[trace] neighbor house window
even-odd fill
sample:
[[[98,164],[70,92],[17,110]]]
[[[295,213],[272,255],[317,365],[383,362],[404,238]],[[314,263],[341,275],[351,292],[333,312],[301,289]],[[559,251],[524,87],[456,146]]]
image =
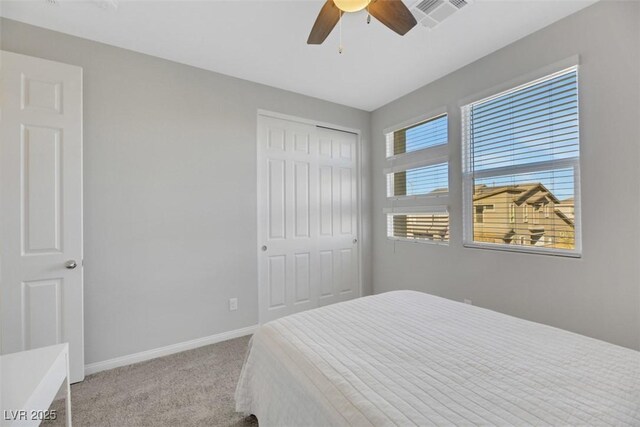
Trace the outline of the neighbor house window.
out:
[[[515,223],[516,221],[516,205],[512,203],[509,206],[509,223]]]
[[[468,246],[576,256],[580,254],[579,183],[579,136],[578,71],[576,66],[462,107],[463,122],[464,244]],[[478,208],[490,203],[495,207],[491,216],[478,217]],[[529,222],[531,213],[535,219]]]
[[[387,231],[388,237],[393,239],[438,242],[449,242],[449,218],[447,209],[449,182],[448,123],[447,115],[442,113],[385,132],[386,140],[387,167],[384,172],[387,180]]]

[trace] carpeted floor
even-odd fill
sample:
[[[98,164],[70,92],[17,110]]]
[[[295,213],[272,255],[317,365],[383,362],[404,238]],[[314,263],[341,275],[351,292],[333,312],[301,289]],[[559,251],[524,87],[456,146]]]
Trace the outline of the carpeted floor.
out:
[[[258,426],[255,417],[245,417],[235,412],[234,391],[247,348],[249,337],[243,337],[184,352],[87,376],[83,382],[71,385],[73,426],[85,427],[115,426],[119,427],[140,426]],[[52,409],[58,410],[58,419],[54,422],[49,422],[42,424],[48,426],[63,426],[65,421],[64,399],[54,402]]]

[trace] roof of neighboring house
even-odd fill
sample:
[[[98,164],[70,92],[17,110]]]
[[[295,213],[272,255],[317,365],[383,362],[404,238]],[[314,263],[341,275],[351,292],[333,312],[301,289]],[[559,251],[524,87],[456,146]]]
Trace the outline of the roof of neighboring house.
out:
[[[567,198],[560,201],[560,204],[565,205],[569,205],[573,206],[575,202],[574,197],[569,197],[571,198]]]
[[[548,194],[543,194],[532,202],[535,204],[539,204],[542,203],[546,201],[550,201],[551,197],[550,198]]]
[[[431,191],[429,194],[434,195],[436,195],[440,193],[448,193],[449,190],[448,187],[444,187],[446,188],[437,188]]]
[[[555,210],[554,208],[555,213],[566,223],[570,226],[573,227],[575,226],[574,223],[573,219],[569,218],[561,209],[556,208]]]
[[[489,197],[506,192],[518,195],[520,196],[513,201],[519,205],[537,193],[543,193],[540,198],[548,197],[555,203],[560,203],[560,200],[555,197],[542,183],[526,183],[525,184],[502,186],[495,186],[489,187],[485,185],[476,185],[474,197],[474,201],[480,200]]]

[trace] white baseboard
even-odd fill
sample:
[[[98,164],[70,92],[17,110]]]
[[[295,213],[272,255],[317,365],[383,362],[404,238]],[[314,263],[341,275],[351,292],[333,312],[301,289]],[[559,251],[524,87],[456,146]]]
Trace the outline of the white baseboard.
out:
[[[188,350],[224,341],[231,339],[253,334],[259,325],[255,325],[226,332],[171,345],[115,358],[85,365],[85,375],[89,375],[94,373],[140,362],[152,359],[177,353]]]

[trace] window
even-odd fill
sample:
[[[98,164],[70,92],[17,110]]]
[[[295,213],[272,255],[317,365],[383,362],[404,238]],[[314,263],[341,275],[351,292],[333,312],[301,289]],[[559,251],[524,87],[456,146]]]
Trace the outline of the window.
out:
[[[518,87],[462,107],[463,123],[464,243],[468,246],[576,256],[580,254],[579,182],[579,138],[578,71],[576,66]],[[491,217],[478,215],[478,208],[489,204],[495,205]]]
[[[411,240],[424,240],[436,242],[449,242],[449,217],[447,211],[437,212],[435,208],[429,213],[387,213],[388,231],[388,236],[392,238]]]
[[[447,144],[448,140],[448,122],[446,113],[423,121],[416,124],[387,133],[387,157],[399,155],[413,152],[427,148]]]
[[[397,172],[387,174],[388,184],[388,197],[394,197],[403,196],[434,195],[448,193],[448,163],[440,163],[435,165],[413,168]]]
[[[476,217],[475,220],[476,223],[483,223],[484,221],[484,210],[482,206],[475,206]]]
[[[540,204],[536,204],[533,208],[533,224],[535,225],[539,225],[542,218],[542,207]]]
[[[483,223],[485,219],[485,212],[494,210],[494,205],[481,205],[479,204],[474,206],[476,216],[474,221],[477,223]]]
[[[448,119],[446,114],[438,114],[416,123],[385,132],[386,136],[387,167],[384,172],[387,178],[387,199],[389,207],[386,211],[387,219],[388,237],[392,239],[435,242],[449,242],[449,216],[445,206],[448,202],[449,174],[448,133]],[[401,204],[402,208],[395,205]]]

